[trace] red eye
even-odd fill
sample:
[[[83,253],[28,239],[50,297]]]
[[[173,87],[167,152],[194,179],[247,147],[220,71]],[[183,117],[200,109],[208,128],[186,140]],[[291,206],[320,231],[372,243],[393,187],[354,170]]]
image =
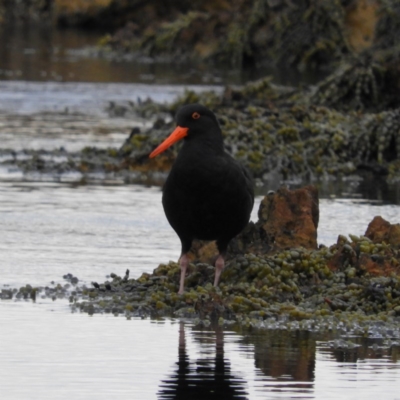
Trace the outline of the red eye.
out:
[[[200,118],[200,114],[197,112],[195,112],[192,114],[192,118],[195,119],[199,119]]]

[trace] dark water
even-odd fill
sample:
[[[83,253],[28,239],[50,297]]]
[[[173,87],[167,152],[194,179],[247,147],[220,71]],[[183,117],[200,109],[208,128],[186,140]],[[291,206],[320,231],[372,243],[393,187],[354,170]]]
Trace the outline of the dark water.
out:
[[[56,29],[45,25],[41,26],[24,24],[0,26],[0,80],[52,81],[67,82],[126,82],[168,84],[241,84],[249,80],[254,80],[269,75],[274,76],[274,82],[281,84],[287,84],[297,86],[300,82],[307,83],[315,82],[325,74],[309,71],[301,72],[279,68],[265,67],[260,67],[245,71],[237,70],[225,66],[213,67],[208,64],[201,65],[156,63],[149,59],[126,55],[116,56],[110,53],[97,51],[97,45],[106,32],[93,32],[84,30],[62,29]]]
[[[0,396],[5,400],[176,399],[285,399],[291,398],[334,399],[399,399],[400,363],[400,334],[397,328],[384,334],[378,329],[371,329],[368,337],[355,336],[343,326],[323,335],[309,330],[281,329],[278,320],[273,328],[243,331],[236,327],[198,327],[192,321],[127,319],[108,315],[71,314],[67,301],[46,299],[38,297],[36,302],[0,300]],[[160,263],[178,259],[180,242],[165,220],[160,203],[161,188],[122,184],[118,181],[95,179],[91,185],[80,185],[80,174],[60,177],[26,174],[3,163],[0,169],[0,288],[18,287],[28,283],[38,286],[65,284],[62,276],[70,272],[90,287],[92,281],[101,281],[112,272],[122,275],[130,268],[132,278],[151,271]],[[109,100],[124,101],[149,96],[159,101],[170,101],[185,89],[182,85],[165,85],[174,82],[214,83],[220,78],[214,74],[184,71],[174,68],[87,57],[100,35],[71,31],[51,31],[26,28],[10,30],[0,33],[0,118],[0,148],[12,148],[22,153],[24,149],[53,149],[61,146],[73,152],[93,143],[101,147],[119,147],[133,126],[144,126],[146,122],[132,118],[110,118],[104,110]],[[399,222],[399,193],[396,185],[378,184],[354,179],[321,182],[319,242],[330,245],[336,241],[338,234],[363,234],[369,221],[378,214],[395,224]],[[252,218],[256,220],[257,206],[262,198],[258,196]],[[224,81],[236,77],[234,73],[220,79]]]

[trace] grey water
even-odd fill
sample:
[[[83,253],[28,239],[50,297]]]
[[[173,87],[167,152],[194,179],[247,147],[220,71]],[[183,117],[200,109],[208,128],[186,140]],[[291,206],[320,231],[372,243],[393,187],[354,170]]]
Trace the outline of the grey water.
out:
[[[262,399],[297,398],[320,399],[374,399],[379,396],[389,399],[400,399],[398,384],[400,377],[400,344],[397,338],[338,338],[333,334],[320,334],[303,331],[242,331],[238,328],[198,327],[189,322],[170,319],[155,320],[71,313],[67,301],[37,297],[36,302],[25,300],[0,300],[0,395],[5,400],[86,399]],[[179,241],[166,221],[162,211],[160,187],[132,185],[110,180],[81,184],[79,174],[60,180],[30,174],[4,166],[0,170],[0,289],[27,285],[48,286],[67,283],[62,276],[70,272],[86,285],[103,280],[112,272],[123,275],[128,268],[132,277],[151,271],[160,264],[179,258]],[[7,80],[0,81],[0,149],[51,149],[63,147],[72,152],[88,145],[118,148],[134,126],[145,126],[146,121],[129,117],[112,118],[104,111],[109,101],[136,101],[137,97],[151,97],[159,101],[170,101],[185,90],[185,85],[147,84],[137,80],[131,83],[101,82],[79,83],[87,77],[74,60],[56,59],[53,48],[42,68],[18,69],[17,64],[8,64]],[[361,182],[351,180],[337,185],[328,184],[322,187],[320,204],[319,243],[329,245],[334,244],[339,234],[362,235],[375,215],[380,215],[392,223],[400,223],[400,210],[396,196],[386,196],[384,191],[367,197]],[[21,45],[21,31],[6,43],[20,43],[7,51],[25,60],[40,52],[33,35],[26,35]],[[74,73],[69,82],[47,81],[41,71],[51,71],[51,62]],[[118,76],[118,68],[105,61],[103,75],[111,77]],[[258,195],[251,219],[257,219],[257,208],[262,197]],[[80,34],[77,48],[86,40],[92,44],[93,39]],[[203,86],[192,86],[196,90],[205,90]],[[60,36],[52,40],[61,42],[65,39]],[[351,346],[340,346],[348,340]]]

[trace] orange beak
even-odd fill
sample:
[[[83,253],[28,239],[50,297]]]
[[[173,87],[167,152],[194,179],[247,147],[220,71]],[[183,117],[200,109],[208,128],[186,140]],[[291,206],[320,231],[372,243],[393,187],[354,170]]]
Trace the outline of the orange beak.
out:
[[[163,152],[176,142],[187,136],[187,135],[189,128],[188,128],[177,126],[175,129],[168,138],[157,147],[149,156],[149,158],[153,158],[157,156],[159,154]]]

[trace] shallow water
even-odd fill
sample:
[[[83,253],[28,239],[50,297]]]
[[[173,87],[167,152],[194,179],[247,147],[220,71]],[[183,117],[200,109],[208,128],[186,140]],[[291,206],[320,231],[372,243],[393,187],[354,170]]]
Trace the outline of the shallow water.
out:
[[[57,113],[58,118],[66,117],[70,114],[80,114],[77,119],[87,117],[93,119],[93,116],[100,117],[108,116],[107,109],[111,102],[119,103],[143,101],[149,98],[160,103],[170,102],[186,90],[221,90],[221,86],[197,85],[173,85],[169,84],[159,85],[152,85],[137,83],[117,83],[109,82],[105,83],[71,82],[40,82],[18,81],[0,81],[0,111],[7,116],[21,115],[25,116],[40,113]],[[71,121],[78,116],[70,115]],[[101,120],[99,122],[107,123]]]

